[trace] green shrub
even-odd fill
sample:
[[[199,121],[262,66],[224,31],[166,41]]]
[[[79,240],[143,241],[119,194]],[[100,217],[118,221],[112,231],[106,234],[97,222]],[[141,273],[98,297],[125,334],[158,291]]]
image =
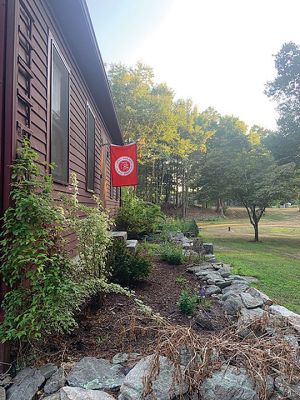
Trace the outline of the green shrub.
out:
[[[4,320],[0,328],[0,337],[2,341],[25,340],[40,339],[44,333],[48,333],[68,331],[76,325],[73,314],[79,304],[83,301],[85,294],[80,285],[72,279],[70,258],[64,252],[61,234],[64,226],[64,216],[61,208],[54,206],[51,197],[52,184],[51,177],[44,174],[44,170],[36,163],[37,157],[36,153],[31,149],[29,139],[24,139],[16,160],[12,167],[12,182],[11,197],[13,204],[5,213],[3,220],[3,231],[1,235],[1,259],[1,274],[9,289],[3,301]]]
[[[188,281],[185,277],[181,276],[178,276],[175,281],[175,283],[179,285],[180,286],[181,286],[185,287],[188,282]]]
[[[52,180],[36,162],[37,154],[31,149],[29,140],[25,138],[18,152],[18,156],[12,167],[12,184],[11,197],[13,204],[5,213],[3,220],[3,230],[1,234],[0,249],[1,274],[9,290],[3,301],[4,320],[0,327],[0,338],[1,342],[17,340],[31,342],[42,338],[46,340],[47,336],[56,333],[70,332],[76,325],[75,313],[91,296],[99,293],[115,292],[130,295],[130,293],[118,285],[108,282],[109,270],[105,263],[110,240],[108,231],[111,223],[106,213],[102,211],[98,200],[98,207],[91,208],[80,205],[77,199],[77,186],[75,181],[75,193],[67,202],[65,210],[51,198]],[[78,235],[79,262],[74,262],[64,250],[64,242],[61,234],[66,228],[74,230]]]
[[[161,231],[161,238],[165,240],[168,240],[169,233],[172,232],[181,232],[186,236],[193,236],[197,237],[199,233],[199,229],[195,220],[193,219],[186,219],[172,218],[168,217],[163,223],[158,226]]]
[[[133,191],[125,190],[122,193],[122,205],[119,210],[115,221],[117,230],[127,231],[129,237],[134,238],[139,238],[144,235],[155,231],[159,223],[163,217],[159,206],[149,203],[144,202],[143,200],[137,197]]]
[[[110,269],[106,262],[109,249],[111,243],[110,228],[112,224],[107,211],[103,209],[101,201],[97,196],[93,196],[96,207],[90,207],[78,202],[78,185],[76,175],[72,174],[71,178],[74,191],[73,196],[64,197],[63,200],[65,207],[65,222],[69,229],[77,233],[79,262],[76,268],[74,267],[75,272],[78,281],[87,281],[88,278],[94,278],[102,280],[107,280],[110,275]]]
[[[179,265],[183,264],[185,257],[184,258],[182,247],[170,243],[166,243],[162,245],[161,246],[161,251],[160,256],[161,260],[166,262],[171,265]]]
[[[148,256],[144,251],[138,250],[137,253],[133,254],[127,249],[125,243],[120,240],[115,240],[110,251],[108,260],[108,264],[111,270],[111,277],[112,281],[120,284],[129,286],[133,284],[138,280],[146,278],[150,274],[152,267],[150,260]]]
[[[181,312],[186,315],[190,316],[194,314],[196,310],[199,300],[198,296],[194,293],[187,289],[183,289],[180,294],[179,300],[178,300],[177,304]]]

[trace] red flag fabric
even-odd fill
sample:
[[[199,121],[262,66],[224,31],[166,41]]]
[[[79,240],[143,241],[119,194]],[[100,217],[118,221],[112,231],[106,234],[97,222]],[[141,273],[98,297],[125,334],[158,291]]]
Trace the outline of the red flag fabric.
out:
[[[110,147],[110,152],[112,185],[117,187],[124,186],[128,186],[137,185],[138,181],[137,160],[137,145],[134,143],[127,145],[122,146],[112,145]]]

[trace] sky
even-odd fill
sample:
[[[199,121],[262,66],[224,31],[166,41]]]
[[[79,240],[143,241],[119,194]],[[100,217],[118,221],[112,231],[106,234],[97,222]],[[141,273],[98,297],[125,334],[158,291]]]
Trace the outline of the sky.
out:
[[[87,0],[98,43],[104,62],[108,64],[119,62],[132,67],[139,60],[153,68],[157,82],[165,82],[176,92],[176,98],[191,98],[201,111],[211,106],[222,114],[236,115],[250,126],[257,124],[269,129],[276,129],[276,105],[264,93],[264,88],[267,81],[272,80],[275,76],[274,56],[285,42],[292,41],[300,45],[300,0]]]

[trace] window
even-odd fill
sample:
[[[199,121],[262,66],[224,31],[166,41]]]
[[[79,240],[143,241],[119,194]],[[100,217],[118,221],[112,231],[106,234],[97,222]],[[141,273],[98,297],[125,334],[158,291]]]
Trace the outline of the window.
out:
[[[89,190],[94,191],[95,173],[95,120],[94,116],[91,111],[91,110],[88,105],[87,112],[87,174],[86,172],[87,190]]]
[[[52,53],[52,76],[51,99],[51,162],[55,164],[52,175],[54,180],[64,183],[68,183],[69,173],[69,72],[55,46],[53,46]]]

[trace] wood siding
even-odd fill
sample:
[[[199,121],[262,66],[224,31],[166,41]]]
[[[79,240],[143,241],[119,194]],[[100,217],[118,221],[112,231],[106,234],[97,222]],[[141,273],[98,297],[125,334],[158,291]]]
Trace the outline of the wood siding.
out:
[[[51,139],[50,128],[50,110],[51,66],[51,51],[52,41],[57,46],[70,70],[70,90],[69,169],[70,174],[76,172],[79,186],[79,199],[82,203],[93,206],[95,204],[91,193],[86,190],[87,164],[87,103],[95,116],[96,131],[95,136],[95,194],[100,196],[105,206],[109,209],[111,214],[115,214],[119,204],[118,197],[115,190],[112,191],[114,195],[110,196],[111,190],[110,186],[109,151],[110,136],[104,122],[106,117],[101,115],[87,87],[69,47],[59,29],[50,11],[42,0],[20,0],[17,4],[17,23],[18,27],[16,56],[17,80],[17,101],[16,114],[17,130],[16,135],[18,144],[22,135],[26,134],[30,136],[32,147],[39,153],[39,160],[51,162],[50,155],[50,143]],[[57,197],[62,193],[70,193],[71,186],[54,183],[55,197]],[[75,245],[75,235],[70,235],[69,239],[71,246]]]

